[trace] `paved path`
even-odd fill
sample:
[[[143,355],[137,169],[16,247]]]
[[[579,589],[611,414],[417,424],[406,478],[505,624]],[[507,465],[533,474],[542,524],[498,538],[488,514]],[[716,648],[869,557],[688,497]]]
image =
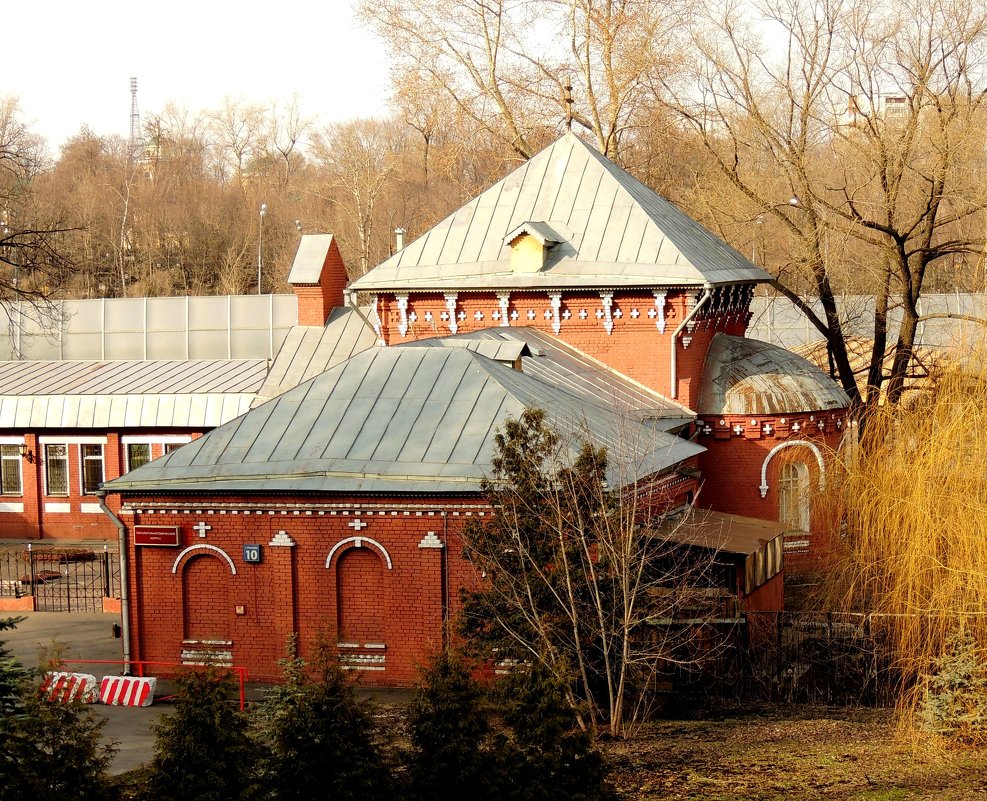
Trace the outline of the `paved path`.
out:
[[[40,664],[39,656],[60,647],[67,669],[96,674],[97,678],[120,672],[120,664],[72,664],[72,659],[122,661],[122,642],[113,636],[113,624],[119,622],[119,615],[35,612],[21,614],[25,618],[15,629],[0,632],[7,647],[24,666],[33,668]],[[105,741],[115,742],[118,750],[111,764],[111,773],[120,774],[148,763],[153,756],[154,737],[150,726],[171,708],[165,704],[143,708],[114,707],[97,704],[92,706],[93,710],[108,721],[102,733]],[[15,613],[0,613],[3,618]]]
[[[0,639],[25,667],[39,666],[39,655],[60,646],[67,669],[95,674],[98,679],[105,675],[119,675],[122,656],[122,641],[113,637],[113,625],[119,622],[119,615],[111,614],[35,612],[19,614],[25,619],[14,629],[0,632]],[[170,712],[171,705],[156,703],[146,708],[117,707],[94,704],[92,709],[108,721],[103,731],[104,740],[115,743],[118,750],[111,764],[110,773],[120,774],[148,763],[153,757],[154,737],[152,726],[161,716]],[[405,689],[366,689],[357,691],[357,698],[375,700],[384,704],[404,705],[412,699],[413,691]],[[265,685],[251,684],[247,688],[248,702],[263,698]],[[72,664],[73,659],[113,661],[118,664]],[[158,682],[158,696],[170,692],[174,685],[169,682]],[[0,617],[10,617],[16,614],[0,612]]]

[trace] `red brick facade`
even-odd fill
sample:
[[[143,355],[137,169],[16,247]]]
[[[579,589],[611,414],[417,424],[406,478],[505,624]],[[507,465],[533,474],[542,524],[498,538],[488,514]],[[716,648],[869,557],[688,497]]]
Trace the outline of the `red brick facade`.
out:
[[[23,442],[25,454],[21,461],[21,493],[0,496],[0,539],[105,540],[117,538],[117,530],[100,508],[95,494],[83,492],[83,446],[88,445],[101,448],[102,480],[108,481],[127,472],[127,444],[147,444],[151,459],[163,455],[166,444],[178,445],[200,436],[202,432],[170,430],[138,431],[92,431],[46,429],[42,431],[30,430],[5,440]],[[57,455],[49,446],[64,447],[64,459],[58,454],[59,467],[51,471],[48,457]],[[119,498],[109,495],[108,502],[112,509],[119,508]]]
[[[748,322],[749,289],[736,287],[714,292],[683,330],[676,343],[676,383],[674,396],[671,384],[672,335],[703,296],[702,290],[671,290],[659,293],[636,290],[591,293],[587,291],[486,293],[411,293],[407,296],[381,295],[375,300],[381,338],[388,344],[504,326],[505,315],[510,326],[527,326],[549,333],[623,374],[691,408],[698,396],[698,384],[709,345],[716,332],[742,337]]]
[[[808,488],[812,493],[825,487],[826,467],[841,444],[847,424],[847,410],[811,411],[791,415],[723,416],[702,416],[697,420],[698,442],[708,449],[699,458],[703,484],[698,497],[698,505],[719,511],[767,520],[780,520],[780,473],[784,465],[795,463],[805,466]],[[788,571],[804,569],[818,558],[821,544],[806,531],[786,535],[785,566]]]

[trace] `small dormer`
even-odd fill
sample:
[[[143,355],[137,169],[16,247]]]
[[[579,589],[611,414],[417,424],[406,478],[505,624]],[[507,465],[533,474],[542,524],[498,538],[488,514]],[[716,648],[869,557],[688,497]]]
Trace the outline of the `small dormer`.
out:
[[[549,250],[565,240],[546,222],[526,221],[505,236],[504,244],[511,248],[511,270],[515,273],[535,273],[544,268]]]

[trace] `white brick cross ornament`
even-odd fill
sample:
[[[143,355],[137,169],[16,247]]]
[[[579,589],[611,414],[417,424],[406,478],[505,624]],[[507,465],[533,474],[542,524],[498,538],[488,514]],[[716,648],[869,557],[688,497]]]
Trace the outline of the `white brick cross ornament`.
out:
[[[366,528],[368,524],[357,518],[348,523],[348,526],[352,528],[358,532],[364,528]]]
[[[192,527],[198,534],[200,538],[204,538],[207,536],[207,532],[211,530],[211,526],[203,521],[199,521]]]

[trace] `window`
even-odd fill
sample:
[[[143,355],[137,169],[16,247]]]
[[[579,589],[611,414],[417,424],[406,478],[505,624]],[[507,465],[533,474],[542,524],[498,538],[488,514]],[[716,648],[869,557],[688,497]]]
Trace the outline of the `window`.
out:
[[[20,446],[15,444],[0,445],[0,495],[13,495],[20,496],[22,492],[22,480]]]
[[[44,449],[46,486],[46,494],[50,496],[68,496],[69,490],[68,446],[64,444],[45,444]]]
[[[782,465],[779,472],[779,521],[791,530],[808,532],[811,526],[810,515],[809,469],[807,465],[800,461],[791,461]]]
[[[164,453],[168,454],[182,447],[187,442],[181,441],[183,442],[171,442],[165,443],[164,448]]]
[[[103,444],[84,444],[80,446],[82,469],[82,494],[95,494],[104,479]]]
[[[126,445],[127,461],[127,471],[133,470],[144,465],[152,459],[150,443],[145,442],[143,443],[130,443]]]

